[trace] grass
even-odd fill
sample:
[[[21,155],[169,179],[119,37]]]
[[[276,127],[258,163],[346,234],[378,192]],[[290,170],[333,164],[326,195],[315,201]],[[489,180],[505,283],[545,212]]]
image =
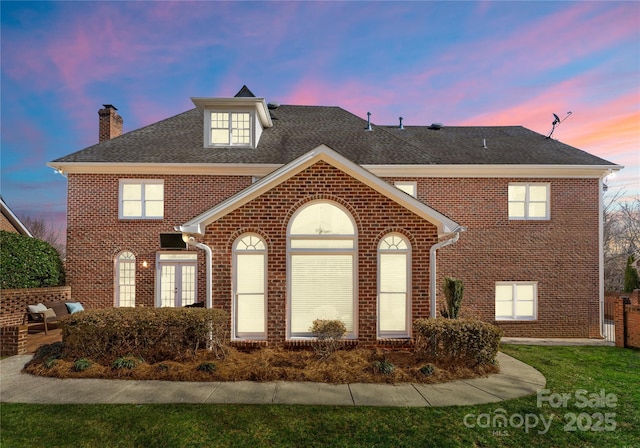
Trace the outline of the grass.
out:
[[[597,394],[602,389],[617,396],[617,406],[611,409],[577,408],[575,399],[570,401],[568,407],[555,409],[546,404],[538,409],[536,396],[485,405],[441,408],[386,408],[256,405],[42,405],[1,404],[1,446],[9,448],[30,446],[83,447],[103,446],[122,447],[310,447],[322,446],[343,447],[564,447],[637,447],[640,439],[640,389],[637,384],[640,367],[640,352],[612,347],[561,347],[505,346],[501,350],[534,366],[546,376],[550,392],[575,394],[580,388]],[[465,415],[492,414],[501,407],[508,416],[516,414],[541,414],[554,419],[548,433],[539,435],[535,429],[527,432],[522,428],[467,428],[464,423]],[[564,413],[599,412],[616,412],[614,431],[564,431]]]

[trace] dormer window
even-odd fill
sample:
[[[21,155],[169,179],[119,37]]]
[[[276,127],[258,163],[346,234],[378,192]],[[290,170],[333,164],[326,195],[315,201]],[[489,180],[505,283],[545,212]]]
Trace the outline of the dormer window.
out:
[[[209,111],[210,121],[210,125],[209,146],[252,146],[252,113],[248,112],[235,112]]]
[[[192,98],[193,103],[203,113],[204,135],[204,148],[216,147],[225,148],[233,147],[244,148],[257,148],[263,130],[273,126],[270,113],[264,98],[256,98],[247,87],[243,87],[234,98]]]

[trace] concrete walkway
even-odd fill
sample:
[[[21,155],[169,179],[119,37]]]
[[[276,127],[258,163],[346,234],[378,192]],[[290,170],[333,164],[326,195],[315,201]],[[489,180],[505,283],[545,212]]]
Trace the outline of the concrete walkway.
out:
[[[497,402],[534,394],[545,386],[546,380],[542,374],[530,366],[500,352],[497,357],[502,372],[486,377],[430,385],[422,384],[333,384],[302,382],[190,382],[84,379],[63,379],[39,377],[21,373],[22,368],[31,359],[31,355],[13,356],[0,361],[0,401],[10,403],[87,404],[123,404],[177,403],[220,404],[293,404],[316,405],[416,407],[466,405]]]
[[[614,346],[615,342],[604,339],[574,338],[534,338],[512,337],[502,337],[501,344],[533,345],[548,346]]]

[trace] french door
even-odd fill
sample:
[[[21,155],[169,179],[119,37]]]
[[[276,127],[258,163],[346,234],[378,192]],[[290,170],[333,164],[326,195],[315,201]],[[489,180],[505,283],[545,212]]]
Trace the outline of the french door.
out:
[[[197,255],[185,253],[175,254],[170,254],[160,253],[158,259],[158,301],[157,306],[162,307],[181,307],[195,303],[197,293],[196,285],[197,271]]]

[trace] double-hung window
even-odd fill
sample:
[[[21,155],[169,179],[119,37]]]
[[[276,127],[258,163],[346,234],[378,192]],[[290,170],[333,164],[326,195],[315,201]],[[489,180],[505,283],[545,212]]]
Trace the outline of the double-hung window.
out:
[[[249,112],[238,112],[210,111],[210,123],[209,146],[251,146],[252,142],[252,114]]]
[[[546,183],[511,183],[508,187],[508,215],[510,220],[550,220],[550,215],[549,199],[550,191],[550,184]]]
[[[537,317],[537,282],[497,282],[495,293],[495,320],[535,320]]]
[[[120,189],[119,200],[119,219],[162,219],[164,214],[164,181],[162,180],[121,179],[119,189]]]

